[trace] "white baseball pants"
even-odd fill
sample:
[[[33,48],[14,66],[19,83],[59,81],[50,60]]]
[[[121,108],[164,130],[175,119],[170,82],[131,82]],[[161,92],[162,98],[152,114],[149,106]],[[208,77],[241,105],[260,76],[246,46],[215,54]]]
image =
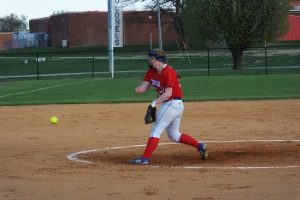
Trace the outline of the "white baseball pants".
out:
[[[169,139],[177,143],[179,143],[180,138],[181,134],[179,131],[181,119],[184,108],[184,106],[182,100],[180,100],[172,99],[172,100],[165,102],[162,103],[159,109],[156,114],[156,121],[152,126],[150,134],[150,137],[154,137],[159,138],[165,129],[167,133],[169,138]]]

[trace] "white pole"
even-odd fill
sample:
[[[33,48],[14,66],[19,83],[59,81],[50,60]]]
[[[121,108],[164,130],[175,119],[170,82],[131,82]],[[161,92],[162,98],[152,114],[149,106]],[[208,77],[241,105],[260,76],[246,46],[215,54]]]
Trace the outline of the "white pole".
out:
[[[113,15],[113,2],[111,2],[115,0],[108,0],[108,45],[109,63],[109,72],[111,72],[111,78],[114,78],[114,55],[113,38],[113,20],[112,22]]]
[[[162,46],[162,38],[161,29],[161,25],[160,10],[160,0],[157,0],[157,8],[158,22],[158,27],[159,41],[159,49],[160,49],[164,48]]]
[[[153,44],[152,37],[152,27],[149,32],[149,38],[150,46],[150,50],[154,49],[153,48],[152,42]],[[150,22],[151,25],[152,16],[150,16],[152,15],[148,16],[148,18]]]
[[[153,49],[152,44],[152,32],[150,32],[149,35],[150,39],[149,37],[150,41],[150,50],[152,50]]]

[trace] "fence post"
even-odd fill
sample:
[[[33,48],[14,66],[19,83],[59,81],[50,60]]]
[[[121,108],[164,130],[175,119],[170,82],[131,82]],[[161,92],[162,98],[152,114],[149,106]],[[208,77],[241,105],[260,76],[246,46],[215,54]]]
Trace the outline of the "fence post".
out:
[[[95,54],[93,51],[92,62],[92,78],[96,77],[95,76],[95,65],[94,67],[95,59],[95,55],[93,54]]]
[[[207,50],[208,56],[208,61],[207,59],[208,64],[207,62],[208,66],[208,77],[210,74],[210,49],[209,46]]]
[[[265,41],[265,47],[264,45],[265,53],[265,73],[267,76],[268,72],[268,67],[267,54],[267,46]]]
[[[36,61],[37,65],[36,63],[37,71],[37,80],[39,80],[39,53],[36,53]]]

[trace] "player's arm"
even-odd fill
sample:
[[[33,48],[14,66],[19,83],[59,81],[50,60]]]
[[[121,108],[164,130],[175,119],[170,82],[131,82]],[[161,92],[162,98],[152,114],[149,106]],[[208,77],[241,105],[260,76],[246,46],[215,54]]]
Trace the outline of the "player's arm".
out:
[[[167,87],[166,89],[165,87],[165,92],[158,97],[158,98],[153,101],[151,105],[154,107],[155,105],[163,102],[167,100],[169,100],[169,99],[172,95],[172,89],[171,87]]]
[[[150,85],[150,82],[146,81],[143,81],[139,86],[135,88],[135,92],[138,94],[140,94],[145,92],[149,89]]]

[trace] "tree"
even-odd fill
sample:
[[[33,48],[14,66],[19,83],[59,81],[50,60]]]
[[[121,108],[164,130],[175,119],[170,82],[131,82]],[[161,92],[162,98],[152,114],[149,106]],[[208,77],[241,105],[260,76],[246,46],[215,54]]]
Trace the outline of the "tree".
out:
[[[28,27],[27,18],[26,16],[22,15],[20,19],[17,15],[16,15],[12,13],[12,14],[6,16],[2,18],[0,18],[0,31],[3,32],[13,32],[22,31],[26,31],[28,30],[27,27]]]
[[[185,29],[190,39],[194,44],[198,44],[204,41],[208,44],[225,43],[229,48],[231,52],[233,60],[233,69],[241,69],[242,65],[241,64],[243,52],[250,47],[265,42],[269,42],[276,39],[287,31],[288,25],[287,17],[288,15],[288,8],[289,0],[212,0],[186,0],[186,5],[183,11]]]

